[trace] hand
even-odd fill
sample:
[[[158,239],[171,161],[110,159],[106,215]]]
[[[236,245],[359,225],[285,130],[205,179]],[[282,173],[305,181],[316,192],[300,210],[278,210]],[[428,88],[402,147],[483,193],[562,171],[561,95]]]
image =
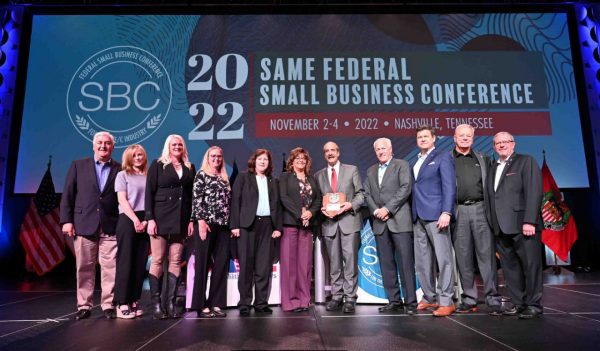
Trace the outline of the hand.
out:
[[[322,207],[321,210],[322,214],[329,218],[333,218],[333,216],[326,212],[326,207]]]
[[[310,221],[308,220],[302,220],[302,224],[304,227],[308,227],[310,223]]]
[[[148,223],[148,234],[153,236],[157,235],[157,226],[155,220],[149,220]]]
[[[199,228],[199,232],[201,240],[206,240],[207,234],[207,233],[211,231],[210,228],[207,223],[203,220],[199,220],[198,222]]]
[[[376,210],[375,209],[374,216],[377,218],[383,221],[384,219],[384,218],[388,217],[389,219],[389,211],[384,207],[383,207]]]
[[[63,234],[70,236],[68,237],[73,237],[75,234],[74,226],[73,223],[64,223],[62,227],[62,230]]]
[[[189,222],[187,232],[187,236],[189,237],[193,235],[194,229],[194,224],[193,222]]]
[[[384,223],[385,221],[389,220],[390,217],[389,214],[387,215],[381,219]]]
[[[240,237],[240,229],[232,229],[231,231],[232,237]]]
[[[344,202],[341,206],[340,210],[338,214],[341,214],[352,209],[352,204],[349,202]]]
[[[303,209],[303,214],[302,212],[301,218],[303,221],[306,220],[310,220],[312,217],[312,212],[311,212],[307,210]]]
[[[535,235],[535,226],[531,224],[524,223],[522,228],[524,236],[531,236]]]
[[[281,236],[281,232],[277,230],[275,230],[274,232],[273,230],[272,237],[273,238],[279,238]]]
[[[446,213],[442,213],[439,218],[437,224],[437,226],[438,230],[442,230],[448,227],[448,226],[450,222],[450,215],[449,215]]]

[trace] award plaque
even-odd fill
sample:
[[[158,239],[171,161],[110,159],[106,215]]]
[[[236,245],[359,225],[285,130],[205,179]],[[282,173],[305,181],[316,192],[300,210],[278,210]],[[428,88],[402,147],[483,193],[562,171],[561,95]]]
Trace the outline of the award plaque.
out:
[[[323,198],[323,207],[325,207],[325,212],[331,216],[334,216],[338,214],[341,208],[341,205],[346,201],[346,197],[345,193],[338,192],[336,193],[326,193]]]

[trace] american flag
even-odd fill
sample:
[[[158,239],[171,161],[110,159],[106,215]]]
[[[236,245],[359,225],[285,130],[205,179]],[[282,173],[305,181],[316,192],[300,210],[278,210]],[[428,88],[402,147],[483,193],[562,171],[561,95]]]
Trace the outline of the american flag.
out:
[[[59,204],[60,196],[56,194],[50,170],[50,163],[46,172],[42,180],[34,199],[32,199],[20,231],[20,239],[26,254],[26,260],[34,269],[37,274],[41,276],[49,271],[65,259],[65,238],[61,232],[61,228],[59,222]]]

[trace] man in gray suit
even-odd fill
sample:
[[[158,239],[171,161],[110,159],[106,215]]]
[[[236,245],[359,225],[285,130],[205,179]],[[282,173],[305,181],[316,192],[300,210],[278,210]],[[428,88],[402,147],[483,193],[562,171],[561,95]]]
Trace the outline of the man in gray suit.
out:
[[[474,252],[483,282],[485,299],[490,315],[502,315],[500,297],[497,292],[497,270],[496,265],[494,237],[486,216],[487,195],[485,186],[489,168],[491,164],[489,157],[472,150],[475,129],[467,124],[460,124],[455,130],[454,140],[456,145],[452,153],[455,165],[457,185],[457,202],[455,223],[452,237],[460,280],[463,291],[461,295],[462,301],[456,309],[456,313],[469,313],[478,311],[477,305],[478,295],[475,278]]]
[[[358,251],[360,244],[360,231],[362,227],[362,220],[359,210],[364,201],[364,193],[357,166],[343,164],[339,162],[340,151],[338,145],[333,142],[327,142],[323,148],[327,166],[315,174],[320,190],[323,194],[340,192],[345,194],[346,202],[342,203],[339,212],[334,215],[327,212],[324,206],[321,211],[325,217],[322,226],[322,233],[330,262],[330,275],[332,287],[332,300],[326,305],[326,310],[331,311],[342,309],[344,313],[354,313],[358,286]]]
[[[412,185],[412,177],[410,165],[404,160],[393,158],[391,141],[387,138],[380,138],[373,143],[378,162],[367,170],[367,178],[364,184],[366,200],[372,217],[372,227],[377,245],[377,251],[381,268],[384,288],[388,297],[389,303],[385,306],[379,308],[379,312],[390,312],[402,310],[405,305],[408,314],[415,314],[417,305],[415,277],[412,216],[409,201]],[[400,295],[400,286],[397,278],[400,272],[401,285],[404,293],[404,304]],[[397,265],[396,256],[400,261]]]

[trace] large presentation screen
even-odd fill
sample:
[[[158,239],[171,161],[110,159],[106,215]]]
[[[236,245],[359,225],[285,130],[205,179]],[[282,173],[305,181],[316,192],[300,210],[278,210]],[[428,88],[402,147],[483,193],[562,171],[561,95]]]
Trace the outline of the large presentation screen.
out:
[[[192,160],[198,167],[207,146],[216,145],[223,147],[228,170],[235,164],[243,171],[251,151],[262,146],[274,152],[276,175],[281,171],[283,157],[299,145],[311,151],[314,171],[325,165],[321,146],[330,139],[340,145],[342,162],[358,165],[363,175],[376,160],[372,145],[377,137],[390,137],[396,157],[412,160],[416,157],[415,128],[425,124],[437,128],[437,148],[452,149],[454,127],[465,122],[476,128],[475,149],[492,155],[492,136],[499,131],[508,131],[515,136],[517,152],[532,154],[541,165],[543,150],[559,187],[589,187],[574,72],[567,13],[353,14],[183,15],[33,15],[15,186],[15,193],[35,193],[51,154],[52,171],[58,192],[62,190],[64,178],[71,160],[92,155],[92,137],[96,131],[108,130],[116,137],[115,159],[120,160],[123,149],[134,142],[144,145],[151,160],[159,156],[167,135],[180,134],[186,140]]]

